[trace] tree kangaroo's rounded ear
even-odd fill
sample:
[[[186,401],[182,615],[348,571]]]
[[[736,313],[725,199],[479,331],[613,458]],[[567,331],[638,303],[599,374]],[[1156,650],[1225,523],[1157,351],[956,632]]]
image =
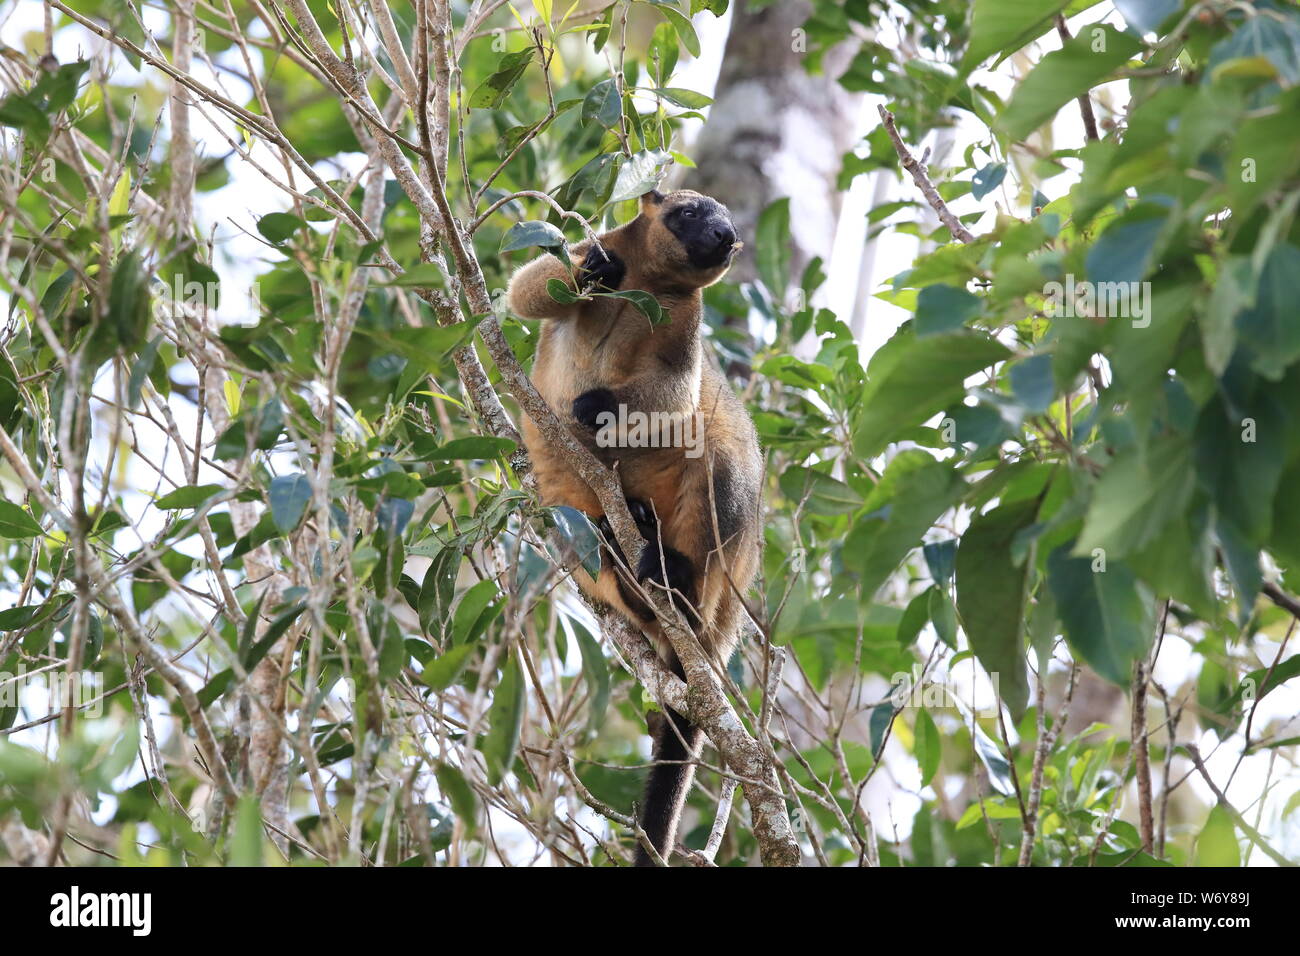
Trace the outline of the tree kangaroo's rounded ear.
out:
[[[640,196],[640,214],[649,218],[657,218],[665,198],[664,194],[657,190],[652,190]]]

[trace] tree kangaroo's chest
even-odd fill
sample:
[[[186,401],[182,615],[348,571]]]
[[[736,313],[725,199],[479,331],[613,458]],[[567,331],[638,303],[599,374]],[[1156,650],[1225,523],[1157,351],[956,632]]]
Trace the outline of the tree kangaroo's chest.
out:
[[[698,339],[669,324],[653,327],[638,310],[622,302],[612,309],[604,302],[583,308],[573,318],[548,321],[542,331],[534,371],[535,381],[546,400],[564,419],[575,398],[594,389],[609,389],[629,411],[688,413],[698,407],[701,363]]]
[[[701,373],[700,347],[692,330],[670,324],[654,327],[632,306],[607,300],[583,308],[576,316],[546,322],[538,347],[533,376],[539,391],[579,440],[608,467],[617,463],[626,488],[642,484],[647,477],[671,481],[671,475],[704,445],[704,428],[698,410]],[[608,414],[601,419],[604,427],[594,430],[578,422],[573,415],[574,400],[598,390],[607,393]]]

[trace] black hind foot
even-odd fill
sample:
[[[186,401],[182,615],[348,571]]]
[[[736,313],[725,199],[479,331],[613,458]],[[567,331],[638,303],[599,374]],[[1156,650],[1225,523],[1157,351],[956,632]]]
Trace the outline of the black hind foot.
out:
[[[648,502],[630,497],[627,502],[629,511],[646,543],[636,575],[638,583],[652,582],[660,587],[666,586],[673,591],[673,600],[690,622],[697,619],[693,609],[696,600],[693,567],[688,557],[671,548],[660,549],[659,525]],[[617,579],[620,595],[630,611],[641,620],[646,621],[654,619],[654,612],[637,594],[623,577]],[[623,552],[615,538],[607,516],[602,515],[596,523],[610,553],[609,564],[602,564],[602,569],[628,563]]]
[[[657,526],[652,509],[646,502],[640,499],[631,498],[626,500],[629,511],[643,539],[653,542],[657,537]],[[619,556],[623,557],[622,552],[619,548],[607,516],[603,515],[596,522],[597,529]]]
[[[650,540],[644,550],[637,572],[638,582],[669,589],[674,604],[683,614],[688,622],[699,620],[694,567],[691,561],[683,554],[669,547],[660,548],[658,540]]]

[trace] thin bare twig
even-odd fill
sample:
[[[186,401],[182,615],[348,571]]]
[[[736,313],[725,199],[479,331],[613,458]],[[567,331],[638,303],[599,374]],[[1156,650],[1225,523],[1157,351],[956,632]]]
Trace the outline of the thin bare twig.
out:
[[[915,159],[903,141],[896,127],[894,115],[882,105],[878,109],[885,129],[900,159],[901,165],[908,172],[928,203],[935,212],[943,225],[947,227],[953,237],[963,243],[972,243],[976,238],[965,228],[951,211],[930,180],[923,165]]]

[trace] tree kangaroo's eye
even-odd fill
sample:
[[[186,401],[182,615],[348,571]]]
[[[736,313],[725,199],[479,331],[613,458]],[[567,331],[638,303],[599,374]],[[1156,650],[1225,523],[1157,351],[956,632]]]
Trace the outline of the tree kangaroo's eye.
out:
[[[688,219],[692,219],[696,216],[695,212],[689,209],[682,210],[682,216]]]

